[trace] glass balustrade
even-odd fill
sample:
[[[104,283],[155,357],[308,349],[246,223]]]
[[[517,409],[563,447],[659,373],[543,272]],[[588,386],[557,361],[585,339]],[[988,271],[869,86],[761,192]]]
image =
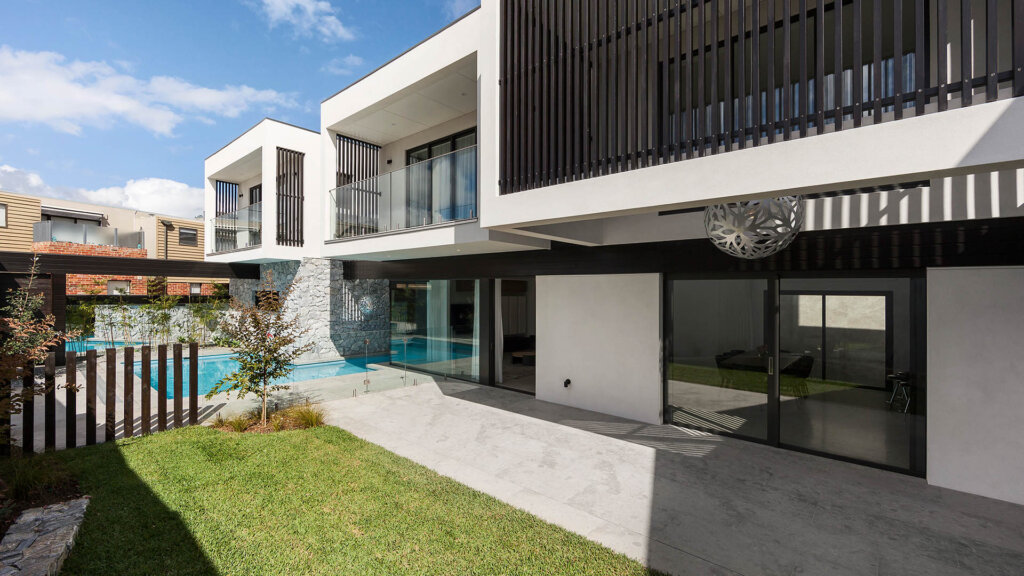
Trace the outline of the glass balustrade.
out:
[[[477,149],[473,146],[410,165],[401,169],[334,189],[330,193],[330,233],[332,238],[341,239],[434,225],[477,218]]]
[[[262,203],[256,203],[231,212],[222,214],[214,218],[210,222],[214,235],[214,252],[223,252],[245,248],[260,246],[262,241]]]
[[[33,241],[38,242],[65,242],[69,243],[114,246],[132,248],[145,248],[145,242],[144,233],[141,229],[137,231],[127,231],[112,227],[108,227],[91,224],[77,223],[60,220],[48,220],[33,223]]]

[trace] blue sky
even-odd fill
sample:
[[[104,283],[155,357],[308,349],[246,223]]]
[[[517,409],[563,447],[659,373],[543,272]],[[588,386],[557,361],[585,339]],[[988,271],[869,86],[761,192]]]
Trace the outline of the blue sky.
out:
[[[135,0],[4,0],[0,5],[0,189],[192,216],[201,212],[204,158],[266,116],[317,130],[321,101],[479,4],[479,0]]]

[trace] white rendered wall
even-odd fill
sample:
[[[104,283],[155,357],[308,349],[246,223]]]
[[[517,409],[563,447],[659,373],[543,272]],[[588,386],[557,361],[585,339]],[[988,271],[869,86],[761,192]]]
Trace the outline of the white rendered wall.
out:
[[[928,327],[927,479],[931,484],[1017,503],[1024,504],[1024,361],[1021,332],[1024,317],[1024,268],[998,268],[929,269],[927,277]]]
[[[662,364],[661,277],[657,273],[615,275],[538,276],[536,280],[537,363],[536,372],[536,395],[538,399],[655,424],[662,422]],[[573,383],[567,388],[562,385],[567,378]]]

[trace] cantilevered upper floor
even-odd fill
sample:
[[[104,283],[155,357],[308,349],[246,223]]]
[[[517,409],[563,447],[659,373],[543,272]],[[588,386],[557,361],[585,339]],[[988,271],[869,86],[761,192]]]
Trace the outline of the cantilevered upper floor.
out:
[[[560,239],[557,228],[586,244],[594,236],[579,222],[698,207],[717,202],[793,194],[822,194],[1024,166],[1024,98],[1024,18],[1021,2],[972,0],[894,1],[671,0],[656,2],[587,0],[572,4],[550,0],[507,2],[484,0],[480,17],[482,34],[501,40],[482,44],[479,54],[481,181],[494,184],[480,199],[483,226]]]
[[[481,253],[546,247],[548,242],[484,229],[479,226],[479,151],[477,136],[479,92],[477,54],[484,39],[479,28],[479,10],[475,10],[321,103],[322,180],[325,190],[323,256],[382,260],[464,253]]]
[[[320,206],[324,195],[319,186],[319,170],[320,162],[318,133],[267,118],[253,127],[206,159],[205,166],[205,180],[206,248],[207,260],[223,262],[263,262],[301,258],[312,250],[315,255],[320,239]]]

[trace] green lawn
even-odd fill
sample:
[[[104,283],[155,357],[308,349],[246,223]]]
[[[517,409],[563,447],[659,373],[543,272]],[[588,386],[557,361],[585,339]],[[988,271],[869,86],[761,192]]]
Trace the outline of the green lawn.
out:
[[[768,377],[767,373],[747,370],[735,370],[675,363],[669,363],[668,368],[668,379],[698,384],[762,393],[767,393]],[[812,378],[803,379],[783,374],[780,378],[780,391],[782,395],[796,397],[813,395],[856,387],[856,384],[837,381]]]
[[[196,426],[137,439],[46,455],[63,462],[92,500],[81,533],[61,575],[204,574],[353,574],[358,575],[441,574],[553,574],[625,575],[650,573],[632,560],[464,486],[333,427],[260,435],[227,433]]]

